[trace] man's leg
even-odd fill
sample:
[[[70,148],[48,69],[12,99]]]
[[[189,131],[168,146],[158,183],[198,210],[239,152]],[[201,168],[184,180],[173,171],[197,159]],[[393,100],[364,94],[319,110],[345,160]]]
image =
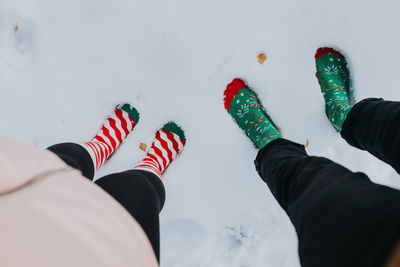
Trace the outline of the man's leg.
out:
[[[326,115],[336,130],[340,132],[343,138],[351,145],[363,150],[367,150],[376,157],[389,164],[400,174],[400,102],[385,101],[381,99],[366,99],[353,106],[350,100],[350,92],[349,88],[350,72],[347,66],[346,59],[339,51],[326,47],[318,49],[315,56],[316,64],[316,74],[325,102]]]
[[[159,214],[165,202],[165,190],[161,179],[156,175],[151,172],[142,170],[131,170],[123,172],[109,175],[99,179],[94,182],[101,187],[124,207],[136,220],[141,226],[147,235],[151,243],[158,260],[161,252],[160,251]]]
[[[371,98],[364,100],[353,106],[344,123],[341,133],[342,137],[351,145],[358,148],[369,152],[381,160],[389,164],[400,174],[400,102],[386,101],[382,99]]]
[[[307,156],[303,146],[284,139],[278,139],[271,142],[260,151],[255,162],[257,170],[262,178],[267,184],[279,203],[289,216],[297,232],[299,240],[299,252],[302,265],[307,267],[352,266],[382,266],[387,260],[399,239],[400,235],[400,191],[372,183],[365,174],[352,172],[340,165],[325,158]]]

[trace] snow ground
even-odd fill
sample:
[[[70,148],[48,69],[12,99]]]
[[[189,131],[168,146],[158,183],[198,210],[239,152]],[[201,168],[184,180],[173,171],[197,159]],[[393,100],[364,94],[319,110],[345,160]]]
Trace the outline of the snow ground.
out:
[[[348,58],[357,100],[372,96],[398,100],[398,86],[400,51],[400,39],[396,34],[400,25],[400,1],[338,0],[334,1],[308,0],[214,0],[190,1],[178,0],[116,1],[94,0],[1,0],[0,5],[0,112],[3,122],[0,126],[0,133],[45,147],[58,142],[89,140],[97,130],[103,118],[120,101],[131,102],[141,113],[140,122],[131,136],[97,176],[127,169],[137,163],[144,154],[138,147],[140,141],[150,144],[156,130],[169,120],[174,120],[185,128],[188,141],[183,153],[165,175],[167,201],[161,216],[162,266],[170,267],[227,266],[275,266],[298,267],[297,241],[293,227],[253,168],[253,161],[257,152],[223,109],[222,94],[226,84],[236,77],[244,78],[259,95],[271,116],[288,138],[301,143],[310,139],[309,154],[329,157],[352,170],[366,172],[374,182],[400,188],[400,179],[394,171],[368,154],[348,146],[333,129],[324,115],[323,101],[315,75],[314,54],[318,46],[332,46],[341,50]],[[265,65],[258,65],[256,55],[264,51],[268,57]],[[15,24],[20,30],[14,35]]]

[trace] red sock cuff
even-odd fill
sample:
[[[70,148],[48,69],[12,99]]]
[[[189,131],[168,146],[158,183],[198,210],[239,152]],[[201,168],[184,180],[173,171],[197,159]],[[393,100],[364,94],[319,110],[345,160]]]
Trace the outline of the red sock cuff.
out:
[[[249,87],[240,79],[236,78],[231,83],[227,85],[226,89],[224,92],[224,101],[225,109],[228,110],[231,108],[231,103],[234,97],[240,89],[247,88]]]
[[[329,53],[333,54],[337,56],[344,57],[340,52],[332,48],[326,47],[322,47],[318,49],[315,55],[315,59],[316,59],[320,58],[323,54],[327,54]]]

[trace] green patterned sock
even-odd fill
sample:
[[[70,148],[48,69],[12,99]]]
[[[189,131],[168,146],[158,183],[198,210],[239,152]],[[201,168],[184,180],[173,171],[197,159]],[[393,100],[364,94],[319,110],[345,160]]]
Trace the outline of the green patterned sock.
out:
[[[316,74],[325,100],[326,108],[326,114],[335,129],[340,132],[342,128],[342,125],[346,118],[352,107],[350,103],[349,88],[349,72],[347,66],[345,57],[339,52],[331,48],[319,48],[315,56],[317,73]]]
[[[224,93],[224,99],[225,107],[228,112],[234,119],[237,124],[260,150],[271,141],[282,137],[281,135],[272,121],[263,109],[255,93],[240,79],[234,79],[227,87]]]

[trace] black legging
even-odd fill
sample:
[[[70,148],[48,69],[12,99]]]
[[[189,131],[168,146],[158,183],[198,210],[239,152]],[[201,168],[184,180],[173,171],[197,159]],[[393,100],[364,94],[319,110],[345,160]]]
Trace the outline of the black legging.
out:
[[[368,267],[383,266],[400,240],[400,191],[388,187],[375,184],[363,173],[354,173],[342,166],[325,158],[308,156],[303,146],[284,139],[278,139],[273,141],[260,151],[255,161],[257,171],[261,177],[267,184],[282,208],[286,211],[296,230],[299,241],[299,255],[302,266],[307,267],[352,267],[359,266]],[[400,174],[400,102],[392,102],[379,99],[366,99],[353,107],[343,126],[342,137],[351,145],[363,150],[367,150],[376,157],[389,164]]]
[[[162,181],[157,176],[150,172],[139,170],[130,170],[105,176],[94,182],[101,187],[122,205],[136,220],[141,226],[149,238],[158,260],[160,255],[159,228],[159,214],[165,202],[165,190]],[[69,165],[81,171],[84,176],[92,181],[94,174],[94,169],[92,161],[88,152],[80,145],[73,143],[62,143],[47,148],[60,157],[65,162]]]

